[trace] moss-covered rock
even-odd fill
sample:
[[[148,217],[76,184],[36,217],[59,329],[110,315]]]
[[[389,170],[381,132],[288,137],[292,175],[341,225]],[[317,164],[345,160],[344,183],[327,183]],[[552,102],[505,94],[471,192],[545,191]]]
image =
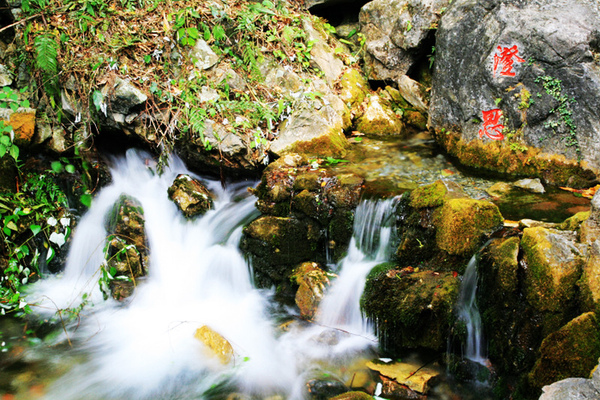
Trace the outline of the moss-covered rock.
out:
[[[595,241],[589,246],[588,256],[585,262],[581,278],[578,283],[580,294],[580,300],[582,308],[587,311],[595,311],[596,313],[600,312],[600,241]]]
[[[135,288],[137,279],[146,275],[148,271],[148,254],[147,239],[145,231],[145,219],[141,205],[135,198],[125,195],[121,195],[108,215],[105,223],[108,234],[105,255],[108,268],[112,276],[119,276],[120,280],[110,280],[109,289],[115,299],[120,300],[130,296]]]
[[[514,294],[518,286],[518,257],[520,245],[520,238],[516,236],[493,242],[486,248],[487,255],[491,261],[491,269],[486,271],[485,275],[489,277],[493,277],[494,283],[492,285],[496,287],[499,294]]]
[[[578,231],[582,223],[587,220],[590,216],[590,211],[583,211],[578,213],[568,218],[557,226],[557,229],[564,230],[574,231]]]
[[[351,109],[353,114],[358,113],[358,108],[364,100],[369,89],[369,85],[367,80],[359,70],[352,68],[348,68],[343,73],[340,79],[340,84],[341,88],[339,97]]]
[[[455,183],[451,181],[443,181],[439,180],[434,183],[422,186],[414,190],[410,194],[410,206],[417,209],[429,207],[440,207],[448,198],[455,198],[466,197],[466,196],[460,187]]]
[[[361,302],[362,308],[369,319],[375,323],[380,334],[380,342],[384,349],[393,353],[406,348],[427,348],[435,350],[445,349],[450,328],[455,320],[453,309],[458,297],[460,281],[455,274],[430,271],[412,272],[406,269],[402,270],[394,268],[378,267],[368,277]]]
[[[362,106],[363,110],[362,115],[358,117],[355,123],[355,129],[363,133],[375,135],[401,135],[405,134],[404,125],[400,118],[392,109],[390,104],[377,95],[373,95],[366,99]]]
[[[352,392],[347,392],[333,397],[329,400],[373,400],[373,397],[364,392],[360,391],[350,391]]]
[[[168,196],[178,207],[182,212],[186,218],[191,218],[199,215],[203,215],[208,210],[213,208],[213,194],[198,180],[193,178],[186,174],[181,174],[176,177],[173,183],[168,189]]]
[[[498,208],[495,204],[484,200],[464,199],[450,199],[439,209],[434,217],[434,221],[436,228],[436,241],[438,247],[452,255],[471,255],[479,248],[485,235],[502,226],[503,222],[503,218]]]
[[[555,332],[547,336],[542,343],[540,349],[540,356],[529,376],[530,385],[538,389],[559,380],[571,377],[589,378],[591,372],[596,365],[600,356],[600,323],[595,313],[589,312],[577,317]]]
[[[536,310],[561,314],[574,303],[576,292],[576,282],[580,277],[583,263],[582,254],[575,242],[574,232],[552,230],[541,227],[533,227],[524,229],[521,243],[523,254],[523,258],[527,266],[525,273],[525,295],[527,300]]]

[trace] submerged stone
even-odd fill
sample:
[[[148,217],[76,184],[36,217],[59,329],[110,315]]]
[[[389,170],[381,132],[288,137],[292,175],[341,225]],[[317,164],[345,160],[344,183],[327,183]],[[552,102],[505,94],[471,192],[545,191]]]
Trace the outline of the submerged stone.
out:
[[[185,174],[181,174],[176,177],[173,183],[168,189],[168,196],[178,207],[182,212],[186,218],[191,218],[200,215],[213,208],[213,195],[200,181]]]
[[[437,377],[443,373],[443,369],[438,364],[424,365],[422,363],[408,362],[380,363],[370,362],[366,365],[371,369],[378,372],[382,375],[394,380],[400,384],[407,386],[410,389],[423,394],[428,392],[428,383],[433,379]]]
[[[577,317],[555,332],[547,336],[543,341],[540,348],[540,356],[529,376],[532,386],[539,388],[559,380],[571,377],[577,377],[588,378],[593,368],[597,365],[600,354],[600,323],[595,313],[589,312]]]

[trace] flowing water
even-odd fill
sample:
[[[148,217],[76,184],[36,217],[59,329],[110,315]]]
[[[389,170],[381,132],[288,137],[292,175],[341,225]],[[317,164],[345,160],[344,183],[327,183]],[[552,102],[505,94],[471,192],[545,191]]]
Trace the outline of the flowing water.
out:
[[[483,331],[481,317],[477,304],[476,299],[478,280],[478,262],[477,258],[478,252],[470,260],[464,274],[457,307],[458,311],[458,317],[466,324],[467,337],[464,352],[464,357],[474,362],[485,365],[486,361],[483,338]]]
[[[315,371],[323,368],[323,361],[332,364],[369,350],[376,344],[376,339],[361,315],[359,301],[366,276],[372,267],[388,258],[392,233],[391,213],[395,201],[363,202],[356,211],[355,232],[347,256],[336,268],[338,277],[324,299],[315,324],[292,324],[286,333],[277,328],[270,303],[273,292],[252,287],[251,269],[238,249],[242,226],[257,216],[253,198],[243,194],[247,186],[242,184],[223,190],[218,182],[208,182],[208,186],[216,195],[215,207],[196,221],[186,221],[166,195],[168,188],[178,173],[189,173],[180,161],[173,159],[168,169],[160,176],[153,172],[151,158],[131,150],[126,157],[114,160],[112,170],[113,182],[98,194],[87,214],[80,221],[74,234],[65,270],[61,277],[49,277],[36,285],[28,300],[39,302],[36,312],[45,317],[87,301],[79,317],[64,331],[61,342],[73,344],[69,351],[73,366],[56,380],[47,390],[46,399],[175,399],[202,398],[218,389],[261,395],[279,394],[289,398],[303,398],[306,379]],[[135,197],[143,207],[150,254],[149,275],[137,287],[133,296],[123,303],[103,299],[98,287],[106,233],[104,223],[107,213],[123,192]],[[233,363],[224,366],[207,354],[201,343],[194,338],[195,330],[204,325],[211,327],[231,343],[235,354]]]

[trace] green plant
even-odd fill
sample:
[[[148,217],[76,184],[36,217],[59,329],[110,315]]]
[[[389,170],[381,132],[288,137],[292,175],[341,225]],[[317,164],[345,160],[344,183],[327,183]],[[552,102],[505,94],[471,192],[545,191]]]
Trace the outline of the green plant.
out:
[[[577,128],[574,122],[570,104],[575,103],[575,99],[567,96],[562,93],[562,80],[551,76],[546,75],[535,78],[535,83],[541,83],[546,93],[552,97],[558,102],[558,106],[549,112],[558,114],[559,121],[547,121],[544,126],[551,129],[555,132],[560,129],[566,131],[563,137],[563,140],[566,146],[575,148],[578,158],[581,158],[581,150],[577,136]]]

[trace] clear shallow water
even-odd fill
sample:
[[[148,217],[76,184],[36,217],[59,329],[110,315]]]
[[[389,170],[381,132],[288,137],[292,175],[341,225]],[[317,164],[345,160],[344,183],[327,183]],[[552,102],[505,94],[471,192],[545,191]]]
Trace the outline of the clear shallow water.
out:
[[[261,396],[280,395],[292,399],[305,397],[305,381],[330,366],[344,364],[377,346],[371,328],[363,321],[358,304],[366,275],[372,267],[388,256],[392,228],[388,217],[394,201],[367,202],[358,207],[355,227],[356,237],[351,243],[348,257],[337,267],[339,275],[325,299],[316,324],[292,324],[286,333],[278,328],[269,306],[272,293],[252,287],[251,270],[238,249],[242,226],[257,216],[253,198],[244,195],[247,183],[223,190],[218,182],[205,181],[216,196],[215,208],[196,221],[186,221],[166,195],[168,188],[178,173],[188,173],[180,161],[173,159],[170,168],[160,177],[152,171],[150,159],[142,153],[129,151],[126,158],[114,160],[112,170],[113,182],[99,193],[89,211],[80,221],[74,233],[65,271],[58,277],[51,276],[34,286],[27,300],[38,304],[34,311],[42,318],[49,318],[59,310],[78,307],[84,298],[89,303],[54,341],[31,348],[29,358],[48,364],[43,355],[46,346],[61,346],[61,351],[52,354],[62,367],[52,382],[44,382],[43,399],[171,399],[202,398],[219,389]],[[122,303],[111,300],[104,301],[98,287],[105,238],[104,219],[122,192],[134,197],[142,204],[150,252],[149,274],[137,287],[133,296]],[[234,360],[226,366],[218,362],[193,335],[204,324],[228,339],[234,350]]]

